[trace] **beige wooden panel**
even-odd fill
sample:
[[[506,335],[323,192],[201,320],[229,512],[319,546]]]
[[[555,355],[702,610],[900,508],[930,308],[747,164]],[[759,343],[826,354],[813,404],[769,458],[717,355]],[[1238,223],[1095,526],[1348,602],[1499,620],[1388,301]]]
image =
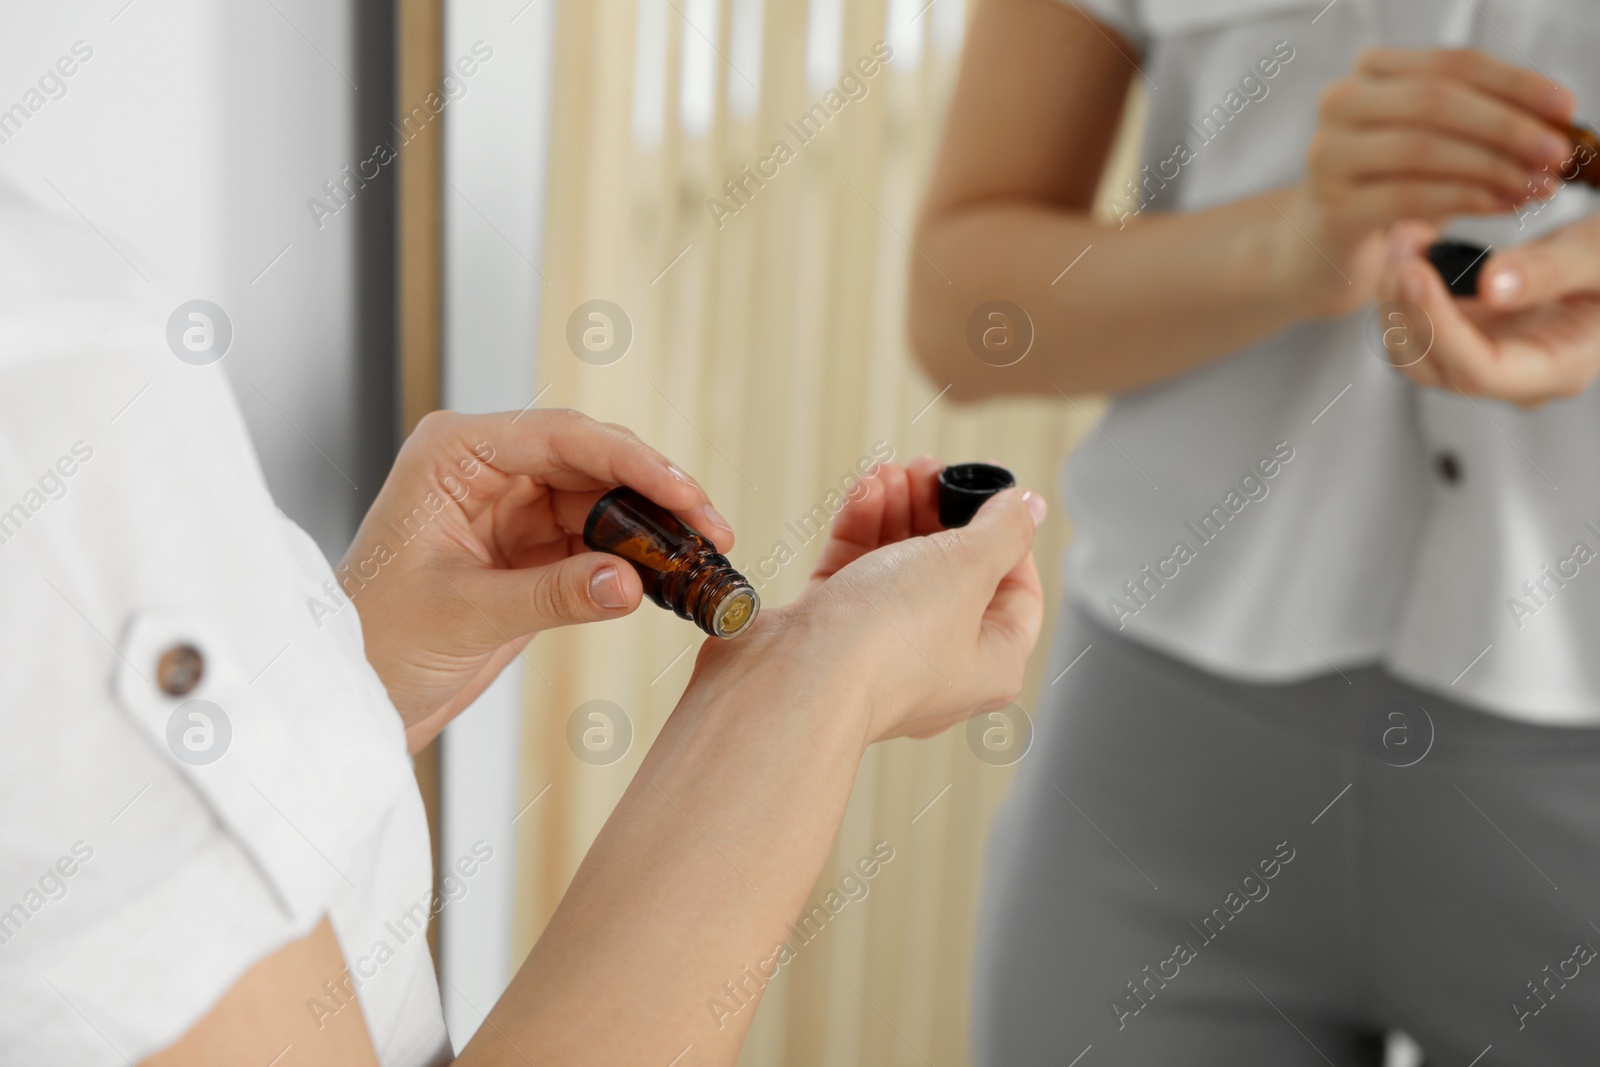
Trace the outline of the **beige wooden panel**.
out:
[[[432,122],[418,131],[398,157],[397,262],[395,269],[399,303],[396,317],[402,434],[409,434],[424,415],[440,407],[440,374],[442,125]],[[398,128],[409,118],[409,109],[440,89],[443,35],[443,0],[401,0],[396,6],[396,113],[393,119]],[[440,747],[436,740],[415,754],[413,763],[433,843],[440,841]],[[436,962],[439,958],[437,917],[429,922],[428,942]]]
[[[740,534],[734,560],[760,580],[766,603],[784,603],[797,592],[821,541],[796,526],[879,440],[903,460],[931,451],[950,461],[993,458],[1050,495],[1053,510],[1036,552],[1052,607],[1022,705],[1033,711],[1060,591],[1059,556],[1070,529],[1056,489],[1059,466],[1101,408],[1093,401],[1019,400],[958,409],[913,368],[905,349],[904,308],[914,211],[930,166],[957,57],[926,40],[919,65],[891,64],[804,146],[788,126],[820,98],[806,82],[807,0],[765,0],[759,64],[760,107],[745,120],[727,108],[729,80],[739,79],[730,22],[740,0],[717,0],[715,25],[685,26],[688,0],[643,0],[665,6],[665,37],[638,40],[640,0],[556,0],[558,25],[540,348],[543,406],[571,406],[630,426],[699,477]],[[838,1067],[967,1063],[971,953],[984,838],[1012,772],[979,763],[956,731],[928,742],[894,741],[869,752],[818,893],[882,839],[897,851],[863,900],[848,906],[767,989],[740,1064]],[[520,821],[516,952],[526,953],[688,679],[698,637],[689,625],[649,606],[628,619],[546,635],[532,646],[523,765],[525,799],[550,790]],[[632,750],[608,768],[585,765],[566,747],[567,718],[580,703],[599,697],[622,706],[635,728]],[[567,348],[567,319],[580,303],[597,297],[620,304],[634,326],[633,346],[619,363],[594,367]],[[680,123],[681,58],[702,31],[714,44],[717,92],[709,129],[692,136]],[[666,56],[662,137],[648,146],[634,142],[634,76],[641,43]],[[846,0],[840,59],[849,65],[884,36],[885,0]],[[723,187],[782,139],[796,154],[718,224],[706,200],[733,202]],[[1109,189],[1131,172],[1133,142],[1126,128]],[[773,561],[779,543],[798,557],[780,568]]]

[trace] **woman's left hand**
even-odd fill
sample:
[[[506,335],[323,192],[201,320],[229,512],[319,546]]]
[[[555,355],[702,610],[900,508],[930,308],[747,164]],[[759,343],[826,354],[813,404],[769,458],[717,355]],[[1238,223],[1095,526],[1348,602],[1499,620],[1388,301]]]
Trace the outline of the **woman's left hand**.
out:
[[[1600,372],[1600,217],[1589,217],[1543,238],[1493,255],[1481,269],[1478,298],[1454,298],[1424,254],[1438,233],[1422,223],[1399,223],[1391,232],[1389,255],[1379,286],[1378,301],[1406,300],[1421,309],[1431,326],[1431,345],[1425,357],[1402,370],[1419,384],[1454,389],[1467,394],[1506,400],[1528,408],[1585,391]]]
[[[727,552],[734,536],[699,485],[627,429],[566,410],[542,409],[478,416],[436,411],[424,418],[406,442],[336,574],[340,585],[359,611],[368,658],[402,716],[412,752],[418,750],[478,696],[539,630],[618,617],[632,612],[642,600],[642,583],[633,568],[618,557],[587,551],[581,540],[586,513],[606,490],[626,484],[677,514]]]
[[[944,529],[938,520],[937,476],[943,465],[935,457],[924,455],[913,460],[904,468],[894,463],[879,464],[870,476],[864,478],[846,499],[846,506],[837,514],[810,578],[796,601],[807,598],[838,571],[877,548],[916,536],[923,536]]]

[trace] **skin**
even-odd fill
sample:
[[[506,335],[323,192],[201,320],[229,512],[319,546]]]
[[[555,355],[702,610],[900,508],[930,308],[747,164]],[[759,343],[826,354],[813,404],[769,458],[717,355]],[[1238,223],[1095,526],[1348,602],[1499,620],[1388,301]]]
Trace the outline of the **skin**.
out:
[[[407,727],[408,744],[415,753],[477,697],[538,632],[560,626],[619,617],[638,608],[644,592],[636,571],[613,556],[588,551],[582,543],[583,521],[601,494],[625,483],[676,513],[727,553],[734,534],[697,483],[624,427],[598,422],[572,410],[542,410],[474,417],[439,411],[425,417],[404,445],[336,573],[359,612],[368,656]],[[394,552],[385,563],[381,544]]]
[[[321,1028],[303,1005],[325,978],[342,975],[343,959],[331,925],[325,917],[311,933],[252,966],[230,992],[176,1045],[144,1061],[145,1067],[181,1067],[202,1063],[270,1063],[288,1044],[290,1051],[278,1064],[319,1061],[294,1059],[294,1047],[326,1049],[326,1055],[352,1067],[377,1067],[378,1059],[359,1011],[341,1011],[325,1019]]]
[[[1417,383],[1506,400],[1534,409],[1552,399],[1575,396],[1585,391],[1600,371],[1600,220],[1588,217],[1542,239],[1491,257],[1480,276],[1479,298],[1454,298],[1423,255],[1437,233],[1425,224],[1404,224],[1395,228],[1379,289],[1379,300],[1406,300],[1426,316],[1422,334],[1432,336],[1426,357],[1401,369]]]
[[[1571,119],[1572,93],[1536,74],[1473,51],[1375,49],[1362,53],[1350,74],[1323,89],[1302,181],[1202,211],[1139,213],[1121,226],[1091,218],[1092,198],[1109,154],[1139,53],[1128,41],[1059,0],[979,0],[974,16],[939,155],[913,240],[908,328],[916,356],[928,374],[960,400],[1012,394],[1118,392],[1153,384],[1216,360],[1302,320],[1347,314],[1399,288],[1399,264],[1390,264],[1390,230],[1408,222],[1436,229],[1452,217],[1503,214],[1552,193],[1548,174],[1571,155],[1574,146],[1553,125]],[[1531,403],[1580,388],[1600,369],[1600,328],[1584,308],[1600,287],[1600,230],[1581,222],[1559,239],[1498,254],[1485,267],[1487,281],[1507,273],[1527,279],[1497,312],[1564,306],[1509,321],[1441,310],[1431,376],[1412,374],[1423,385],[1455,384],[1465,391]],[[1010,367],[990,367],[966,347],[967,321],[980,304],[998,298],[1020,305],[1032,320],[1036,339],[1029,355]]]
[[[1040,628],[1043,600],[1030,545],[1046,508],[1039,495],[1014,489],[992,498],[966,528],[941,530],[936,505],[937,461],[923,456],[905,468],[885,463],[839,514],[804,594],[792,605],[767,609],[739,640],[704,642],[690,684],[583,862],[542,936],[459,1059],[459,1065],[666,1064],[692,1044],[695,1064],[734,1064],[755,1010],[716,1020],[705,1004],[744,968],[768,959],[807,900],[826,861],[866,747],[886,737],[929,735],[1015,699]],[[481,687],[486,666],[527,639],[523,629],[601,610],[577,597],[514,607],[510,601],[546,581],[584,591],[596,565],[570,540],[581,504],[613,475],[687,517],[706,514],[703,492],[663,470],[664,459],[627,434],[568,413],[531,412],[518,418],[442,415],[416,434],[374,506],[373,517],[406,513],[422,486],[438,483],[466,448],[488,440],[511,487],[437,523],[446,534],[424,551],[400,553],[367,588],[386,595],[356,599],[373,664],[425,734]],[[304,1002],[345,964],[327,921],[254,966],[189,1033],[146,1065],[204,1067],[221,1062],[267,1062],[287,1045],[280,1067],[342,1067],[376,1062],[366,1030],[346,1011],[318,1032]],[[418,602],[475,575],[488,610],[521,619],[510,641],[456,634],[473,616],[461,611],[447,625],[416,615],[395,623],[393,605]],[[501,607],[489,590],[503,582],[507,604]]]

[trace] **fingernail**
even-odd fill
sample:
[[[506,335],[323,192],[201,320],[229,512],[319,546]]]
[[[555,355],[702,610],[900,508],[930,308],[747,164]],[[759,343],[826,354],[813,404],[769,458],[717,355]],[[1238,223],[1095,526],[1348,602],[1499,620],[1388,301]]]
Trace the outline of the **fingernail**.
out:
[[[694,481],[684,472],[672,464],[668,464],[667,469],[670,475],[677,480],[689,485],[695,485]]]
[[[1047,512],[1047,503],[1040,495],[1030,490],[1024,493],[1023,500],[1029,510],[1033,520],[1033,524],[1036,529],[1041,526],[1045,519]]]
[[[731,526],[715,508],[709,504],[702,507],[706,517],[713,525],[719,526],[730,531],[732,530]]]
[[[1554,162],[1564,161],[1572,150],[1572,146],[1565,137],[1552,131],[1548,131],[1540,134],[1537,144],[1537,152],[1543,158],[1547,158]]]
[[[627,600],[621,587],[620,574],[616,566],[606,566],[593,575],[589,584],[589,592],[592,600],[599,606],[606,609],[619,609],[627,606]]]
[[[1546,110],[1560,114],[1566,114],[1573,107],[1573,101],[1569,92],[1560,86],[1552,86],[1544,92],[1544,105]]]
[[[1489,283],[1489,292],[1493,299],[1500,302],[1507,302],[1517,298],[1523,287],[1523,278],[1521,272],[1513,268],[1503,268],[1494,274]]]

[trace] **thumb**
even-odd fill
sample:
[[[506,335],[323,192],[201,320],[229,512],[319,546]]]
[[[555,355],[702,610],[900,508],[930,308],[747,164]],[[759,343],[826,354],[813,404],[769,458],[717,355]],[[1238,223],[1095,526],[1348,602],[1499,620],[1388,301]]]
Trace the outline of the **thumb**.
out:
[[[1030,557],[1035,530],[1043,523],[1046,513],[1046,502],[1041,495],[1030,490],[1008,489],[987,500],[968,525],[956,531],[979,571],[994,585]]]
[[[473,598],[502,638],[507,640],[535,632],[572,624],[606,620],[627,615],[638,607],[643,597],[642,582],[632,566],[620,558],[604,553],[584,552],[541,567],[480,571],[473,584],[479,592]]]
[[[1600,219],[1589,218],[1565,227],[1553,234],[1492,256],[1484,266],[1479,285],[1479,295],[1486,305],[1496,310],[1508,311],[1534,307],[1573,293],[1600,290]]]
[[[1039,493],[1013,488],[987,501],[963,532],[972,534],[968,547],[979,554],[972,567],[985,578],[982,637],[977,647],[977,659],[990,685],[998,684],[1002,707],[1021,690],[1026,661],[1037,640],[1043,616],[1043,595],[1032,551],[1035,532],[1046,516],[1046,503]]]

